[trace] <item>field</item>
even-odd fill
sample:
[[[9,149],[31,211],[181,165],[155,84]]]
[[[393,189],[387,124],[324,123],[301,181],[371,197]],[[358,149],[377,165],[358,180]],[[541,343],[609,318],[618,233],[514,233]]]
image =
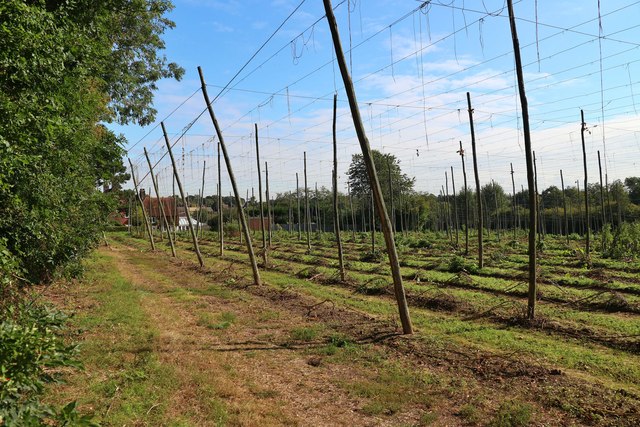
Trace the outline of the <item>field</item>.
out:
[[[372,254],[370,234],[343,233],[348,280],[340,281],[334,238],[328,234],[313,234],[309,253],[304,235],[275,232],[266,267],[261,265],[263,286],[253,286],[245,249],[235,237],[226,239],[224,257],[220,257],[216,234],[205,234],[200,241],[206,267],[199,269],[188,235],[179,236],[177,261],[171,257],[166,239],[152,253],[146,240],[116,231],[108,235],[109,247],[104,247],[89,261],[87,280],[69,287],[62,305],[77,305],[86,373],[75,374],[55,399],[74,398],[107,425],[120,425],[129,421],[136,425],[281,425],[594,425],[631,426],[640,423],[640,264],[632,260],[621,261],[583,256],[582,241],[546,236],[539,260],[540,294],[536,320],[526,321],[527,260],[525,236],[514,242],[511,235],[490,235],[485,241],[485,268],[476,268],[472,235],[468,257],[442,234],[397,235],[403,277],[416,334],[401,336],[389,270],[381,239]],[[103,346],[116,342],[115,348],[104,353]]]

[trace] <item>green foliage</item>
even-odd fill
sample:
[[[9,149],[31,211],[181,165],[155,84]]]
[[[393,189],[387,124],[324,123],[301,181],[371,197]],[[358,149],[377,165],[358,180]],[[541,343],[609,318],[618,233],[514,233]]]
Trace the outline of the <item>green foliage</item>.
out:
[[[529,425],[530,420],[532,413],[532,409],[531,405],[522,403],[515,401],[505,401],[500,406],[493,420],[488,425],[492,427],[523,427]]]
[[[65,345],[60,337],[61,319],[59,314],[32,303],[23,303],[28,282],[45,283],[62,274],[74,276],[82,272],[80,261],[98,242],[110,212],[118,205],[117,195],[121,184],[129,178],[122,162],[124,139],[100,124],[108,121],[149,123],[156,112],[151,106],[151,96],[157,80],[166,77],[180,77],[182,70],[156,53],[164,47],[160,35],[174,24],[162,17],[172,7],[169,0],[114,0],[110,2],[46,0],[3,0],[0,4],[0,171],[0,318],[0,327],[0,425],[40,425],[44,417],[57,424],[90,425],[88,418],[77,415],[74,403],[58,411],[40,403],[38,397],[45,383],[53,381],[52,370],[65,366],[73,366],[74,347]]]
[[[602,234],[606,248],[603,255],[608,258],[621,259],[636,258],[640,253],[640,222],[623,223],[612,233],[609,225],[607,224]]]
[[[74,401],[60,410],[43,404],[40,400],[45,384],[57,381],[55,370],[64,367],[81,367],[75,359],[76,347],[65,343],[61,336],[66,317],[60,312],[45,306],[30,303],[12,307],[5,312],[6,318],[0,325],[0,422],[7,426],[28,425],[40,425],[40,420],[45,419],[56,421],[57,425],[91,425],[90,417],[81,416],[77,413]]]
[[[455,273],[464,271],[468,273],[474,274],[479,271],[478,265],[462,257],[457,255],[453,255],[449,260],[447,266],[447,271]]]

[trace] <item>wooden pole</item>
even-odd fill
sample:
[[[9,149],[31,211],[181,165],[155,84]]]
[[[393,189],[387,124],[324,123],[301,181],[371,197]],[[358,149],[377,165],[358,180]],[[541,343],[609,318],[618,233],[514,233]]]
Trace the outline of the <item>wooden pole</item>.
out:
[[[174,243],[170,232],[169,231],[169,227],[165,211],[164,203],[161,200],[157,180],[154,174],[153,168],[145,146],[144,149],[144,153],[150,170],[150,174],[152,179],[153,187],[159,202],[159,207],[161,210],[161,215],[164,222],[165,227],[167,228],[167,232],[173,257],[176,257],[176,252]]]
[[[301,234],[302,230],[301,223],[301,208],[299,186],[299,176],[297,172],[296,174],[296,189],[297,211],[297,220],[298,236],[298,240],[302,240]]]
[[[392,230],[396,233],[396,221],[394,205],[393,191],[391,171],[391,162],[389,157],[387,157],[388,180],[388,184],[390,203],[391,214],[391,218]]]
[[[269,163],[265,162],[265,173],[266,193],[267,215],[267,220],[268,248],[271,248],[272,240],[272,216],[270,199],[269,182],[268,164]]]
[[[350,184],[351,183],[347,182],[348,194],[349,203],[350,207],[352,223],[352,239],[354,243],[356,240],[355,228],[356,228],[355,214],[353,204],[352,197],[350,191]]]
[[[131,175],[134,183],[134,187],[139,204],[140,204],[143,217],[149,238],[151,247],[154,252],[155,250],[155,243],[154,241],[150,223],[144,206],[142,198],[141,198],[133,165],[130,159],[128,158],[131,169],[132,174]]]
[[[333,133],[333,171],[332,175],[333,185],[333,200],[334,222],[334,227],[338,248],[339,268],[341,281],[345,281],[345,273],[343,255],[343,249],[341,240],[339,220],[338,193],[337,168],[338,163],[337,160],[337,132],[336,128],[337,124],[337,94],[334,94],[333,107],[333,125],[332,129]]]
[[[262,184],[261,170],[259,148],[259,143],[258,130],[257,123],[254,124],[255,132],[256,158],[257,164],[258,187],[259,197],[260,226],[262,237],[262,254],[264,266],[267,267],[268,263],[267,252],[267,248],[266,233],[264,223],[263,195]]]
[[[496,227],[497,239],[499,243],[500,241],[500,222],[499,209],[497,195],[497,191],[495,183],[496,182],[492,180],[492,186],[494,194],[494,201],[496,213]]]
[[[601,215],[601,220],[602,224],[601,231],[602,232],[607,221],[604,200],[604,196],[603,179],[601,163],[600,151],[598,149],[597,153],[598,159],[599,174],[600,186],[600,193]],[[606,248],[604,239],[602,239],[602,245],[603,252]]]
[[[453,198],[454,214],[454,218],[455,234],[456,248],[459,244],[459,221],[458,216],[457,201],[455,184],[454,171],[453,166],[451,166],[451,174],[452,186]]]
[[[163,122],[161,122],[161,125],[165,141],[169,155],[172,163],[174,174],[176,181],[185,209],[194,247],[200,266],[203,267],[204,265],[203,259],[200,251],[196,234],[193,225],[189,211],[188,205],[184,193],[182,185],[180,180],[178,171],[172,151],[171,146],[166,129]]]
[[[305,195],[305,226],[307,242],[307,251],[311,253],[310,232],[311,224],[309,203],[308,196],[307,168],[306,151],[304,153],[304,187]]]
[[[585,251],[588,258],[590,251],[590,215],[589,208],[588,185],[588,174],[587,167],[586,146],[585,141],[584,134],[586,130],[586,124],[584,120],[584,113],[581,109],[581,138],[583,154],[584,178],[585,207],[585,215],[586,219],[585,222],[586,232]]]
[[[516,194],[515,187],[514,172],[512,163],[510,163],[510,167],[511,171],[510,171],[512,183],[512,210],[513,232],[513,239],[515,243],[517,239],[516,217],[517,215],[516,202]]]
[[[465,223],[465,255],[468,255],[469,249],[469,197],[467,181],[466,168],[464,158],[464,152],[461,141],[459,141],[459,150],[458,152],[461,157],[462,166],[463,174],[464,187],[465,209],[464,219]]]
[[[543,233],[544,222],[543,221],[544,218],[540,209],[539,198],[538,188],[537,181],[537,165],[535,151],[532,152],[533,156],[534,173],[535,199],[535,203],[536,201],[535,208],[536,212],[538,212],[538,240],[541,240]]]
[[[520,51],[512,0],[507,0],[508,10],[513,44],[522,114],[525,145],[525,150],[527,169],[527,179],[529,190],[529,199],[530,211],[529,216],[530,222],[528,247],[529,261],[528,317],[530,319],[535,318],[535,309],[537,297],[536,259],[536,203],[534,191],[535,186],[533,169],[532,148],[530,133],[528,109],[528,105],[526,96]]]
[[[386,208],[369,145],[360,116],[354,88],[346,64],[339,36],[337,25],[330,0],[323,0],[325,11],[332,36],[335,51],[345,88],[348,97],[354,125],[363,154],[363,159],[365,163],[385,238],[394,284],[394,290],[399,310],[399,314],[404,334],[414,333],[410,318],[396,249],[394,236]]]
[[[567,210],[566,199],[566,195],[562,170],[560,170],[561,183],[562,191],[563,202],[564,218],[564,231],[566,235],[566,239],[568,245],[569,242],[569,234]]]
[[[372,254],[375,253],[375,235],[376,231],[375,214],[375,206],[373,192],[370,192],[370,215],[371,237],[371,250]]]
[[[476,146],[473,117],[473,111],[471,104],[470,93],[467,91],[468,112],[469,116],[472,147],[472,153],[474,170],[474,174],[476,186],[476,199],[478,215],[478,264],[479,268],[483,268],[483,226],[482,203],[481,192],[477,160]]]
[[[197,215],[199,238],[202,238],[202,232],[203,232],[201,224],[202,214],[203,201],[204,197],[205,179],[206,165],[206,161],[207,160],[203,161],[203,168],[201,188],[200,194],[200,198],[198,206],[198,215]]]
[[[240,194],[238,190],[229,156],[227,152],[222,133],[214,113],[211,102],[209,98],[201,67],[198,68],[204,98],[206,103],[209,114],[214,126],[220,143],[236,201],[238,214],[245,237],[246,244],[249,255],[255,285],[260,285],[261,281],[255,257],[252,243],[241,201]]]
[[[223,221],[224,219],[222,202],[221,185],[221,166],[220,145],[219,141],[217,145],[218,163],[218,187],[217,185],[218,193],[218,222],[219,244],[220,248],[219,253],[221,258],[224,254],[224,246]]]

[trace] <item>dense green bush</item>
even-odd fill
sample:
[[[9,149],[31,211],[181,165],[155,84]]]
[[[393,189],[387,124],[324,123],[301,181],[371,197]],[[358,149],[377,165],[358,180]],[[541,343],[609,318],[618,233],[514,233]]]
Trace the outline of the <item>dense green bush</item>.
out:
[[[634,258],[640,256],[640,222],[623,223],[612,232],[609,224],[605,225],[601,237],[603,239],[605,248],[603,256],[615,259]]]

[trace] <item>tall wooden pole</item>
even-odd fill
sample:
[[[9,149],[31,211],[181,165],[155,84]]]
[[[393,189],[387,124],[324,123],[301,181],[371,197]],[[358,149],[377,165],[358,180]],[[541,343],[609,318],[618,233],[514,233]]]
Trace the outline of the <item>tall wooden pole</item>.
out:
[[[467,181],[466,168],[464,158],[464,152],[461,141],[459,141],[459,149],[458,153],[460,154],[461,158],[463,174],[464,187],[465,209],[464,219],[465,223],[465,255],[467,255],[469,251],[469,197]]]
[[[219,244],[220,248],[219,253],[221,257],[224,255],[224,245],[223,224],[223,220],[224,220],[222,203],[221,182],[221,166],[220,145],[219,141],[217,145],[218,163],[218,183],[217,187],[218,193],[218,222]]]
[[[343,255],[343,249],[341,240],[339,218],[338,195],[337,166],[338,165],[337,158],[337,132],[336,128],[337,124],[337,94],[334,94],[333,107],[333,124],[332,128],[333,134],[333,171],[332,175],[333,185],[333,199],[334,227],[338,248],[339,268],[341,280],[345,281],[345,273]]]
[[[394,205],[393,190],[392,182],[391,167],[391,162],[389,157],[387,157],[388,180],[388,185],[390,202],[391,214],[391,218],[392,230],[396,233],[396,221]]]
[[[206,165],[206,161],[203,161],[202,183],[201,184],[200,198],[198,206],[198,214],[197,216],[199,237],[202,238],[202,227],[201,225],[203,201],[204,197],[205,179]]]
[[[339,36],[337,25],[330,0],[323,0],[326,15],[331,32],[336,55],[346,91],[348,97],[354,125],[363,154],[363,159],[365,163],[385,238],[394,284],[394,289],[404,334],[412,334],[413,330],[401,276],[398,255],[396,250],[395,241],[389,217],[387,212],[372,156],[371,151],[362,122],[352,81],[348,71]]]
[[[473,111],[471,104],[470,93],[467,91],[468,112],[469,116],[472,147],[472,153],[474,170],[474,174],[476,186],[476,198],[478,217],[478,264],[479,268],[483,268],[483,225],[482,204],[481,191],[478,168],[475,135],[473,117]]]
[[[174,243],[170,232],[169,231],[169,227],[165,211],[164,203],[162,201],[160,197],[159,189],[156,178],[154,174],[153,168],[145,146],[144,148],[144,152],[149,168],[155,193],[157,198],[159,202],[159,207],[161,211],[161,215],[164,221],[164,224],[167,229],[167,232],[173,257],[176,257],[176,252]]]
[[[155,243],[153,237],[151,226],[141,197],[139,192],[138,185],[133,165],[130,159],[128,159],[131,169],[131,175],[134,183],[134,187],[136,194],[137,199],[141,207],[143,218],[147,232],[149,236],[150,244],[153,251],[155,251]]]
[[[264,223],[263,195],[262,186],[261,166],[260,162],[259,145],[258,129],[257,124],[254,124],[255,132],[256,157],[257,165],[258,186],[259,194],[259,204],[260,222],[260,226],[262,237],[262,253],[264,266],[267,267],[268,264],[267,251],[266,233]]]
[[[301,223],[301,205],[300,201],[299,180],[299,176],[297,172],[296,175],[296,189],[297,211],[297,220],[298,236],[298,240],[302,240],[301,234],[302,230]]]
[[[586,124],[584,120],[584,113],[581,109],[581,138],[583,154],[584,178],[585,209],[585,215],[586,219],[585,224],[586,233],[585,250],[587,257],[590,253],[590,215],[589,208],[588,185],[588,176],[587,165],[586,148],[584,135],[586,130]]]
[[[206,85],[201,67],[198,67],[202,90],[209,114],[215,128],[221,147],[236,201],[238,215],[241,226],[245,236],[245,241],[250,260],[255,285],[260,285],[261,281],[255,257],[251,238],[242,206],[240,194],[238,190],[229,156],[227,152],[222,133],[219,125],[214,113],[212,105],[208,95]]]
[[[348,194],[349,203],[350,207],[352,223],[352,239],[354,243],[356,240],[355,230],[356,226],[355,215],[352,198],[350,191],[350,184],[351,183],[347,182]]]
[[[600,152],[598,149],[597,153],[598,159],[599,174],[600,186],[600,194],[601,214],[601,218],[602,226],[601,231],[603,230],[605,225],[607,222],[604,200],[604,196],[603,179],[601,161]],[[605,242],[602,238],[603,250],[605,249]]]
[[[566,195],[562,170],[560,170],[561,183],[562,191],[563,202],[564,218],[564,231],[566,236],[567,244],[569,243],[569,234],[567,210],[566,199]]]
[[[533,169],[532,148],[529,123],[528,105],[526,96],[520,51],[512,0],[507,0],[508,9],[512,39],[513,44],[522,114],[525,145],[525,150],[527,169],[527,179],[529,190],[529,203],[530,207],[529,218],[530,219],[529,230],[528,252],[529,256],[529,278],[528,301],[528,318],[532,320],[535,316],[535,310],[537,295],[536,262],[537,264],[536,251],[536,203],[534,191],[535,186]]]
[[[512,163],[510,163],[510,167],[511,171],[510,171],[512,183],[512,210],[513,232],[513,239],[515,243],[517,239],[516,217],[517,215],[516,204],[516,194],[515,187],[514,172]]]
[[[459,221],[458,216],[457,201],[455,184],[454,171],[453,166],[451,166],[451,174],[452,186],[453,198],[454,214],[454,218],[455,234],[456,248],[459,244]]]
[[[309,252],[311,251],[310,234],[311,223],[309,203],[308,194],[307,169],[306,152],[305,150],[304,155],[304,176],[305,208],[305,226],[307,242],[307,251]]]
[[[176,181],[185,209],[187,217],[189,227],[194,247],[200,266],[204,266],[203,258],[200,251],[196,234],[193,225],[187,202],[182,185],[180,180],[178,171],[172,151],[171,146],[166,129],[163,122],[161,122],[161,125],[165,141],[170,158],[172,163],[174,175],[176,179]]]
[[[267,215],[267,221],[268,247],[271,248],[272,240],[272,218],[270,198],[269,183],[268,163],[265,161],[265,173],[266,193]]]

